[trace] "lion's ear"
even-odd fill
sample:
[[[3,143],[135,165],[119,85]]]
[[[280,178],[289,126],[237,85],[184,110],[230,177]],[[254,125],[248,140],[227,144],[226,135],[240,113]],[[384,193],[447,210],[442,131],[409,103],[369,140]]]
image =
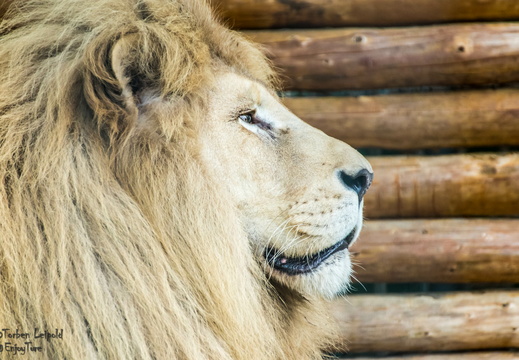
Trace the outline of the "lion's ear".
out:
[[[142,55],[139,49],[139,39],[137,34],[125,34],[114,42],[107,37],[100,36],[88,49],[85,57],[84,94],[87,102],[93,111],[100,127],[105,132],[112,138],[132,128],[137,122],[144,84],[151,84],[152,80],[146,80],[144,76],[150,76],[152,62],[147,59],[141,59]],[[144,63],[146,69],[142,69]]]

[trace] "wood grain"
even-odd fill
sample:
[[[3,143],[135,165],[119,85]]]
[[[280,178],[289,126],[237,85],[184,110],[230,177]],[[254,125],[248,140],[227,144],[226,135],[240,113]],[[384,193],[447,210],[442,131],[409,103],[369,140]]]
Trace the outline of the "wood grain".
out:
[[[352,0],[345,1],[337,0],[212,0],[215,7],[228,23],[238,28],[327,27],[350,26],[386,26],[439,23],[464,21],[513,20],[519,19],[519,4],[514,0],[495,0],[491,1],[471,0]]]
[[[519,145],[519,90],[509,89],[507,90],[465,91],[445,93],[429,93],[350,97],[289,97],[282,99],[288,108],[305,121],[331,135],[355,147],[370,147],[402,150],[432,148],[477,147],[509,145],[515,146]]]
[[[344,350],[348,349],[353,352],[376,352],[380,351],[403,352],[445,351],[512,348],[519,346],[519,292],[495,291],[497,292],[460,293],[424,295],[359,295],[336,301],[332,305],[332,312],[340,324],[342,343],[339,347]]]
[[[519,154],[484,154],[468,155],[428,156],[369,157],[375,173],[374,180],[365,197],[365,213],[368,218],[435,217],[480,216],[519,216]]]
[[[514,0],[495,0],[491,1],[473,0],[373,0],[351,0],[347,2],[337,0],[212,0],[213,6],[226,23],[235,27],[245,29],[303,27],[375,26],[386,26],[446,23],[464,21],[484,21],[515,20],[519,19],[519,4]],[[13,0],[0,0],[0,18],[8,6]]]
[[[519,23],[496,23],[494,24],[464,24],[421,27],[380,29],[368,28],[246,32],[252,40],[263,43],[274,64],[280,69],[285,81],[285,89],[308,90],[349,90],[427,86],[486,85],[519,81]]]
[[[356,360],[451,360],[455,359],[464,360],[519,360],[519,352],[511,351],[500,351],[488,352],[474,351],[476,352],[460,353],[431,354],[421,355],[404,355],[398,356],[376,357],[355,357]],[[342,360],[347,358],[338,358]]]
[[[389,283],[412,282],[447,283],[515,283],[519,277],[519,219],[414,219],[412,220],[366,221],[358,241],[351,248],[355,265],[356,277],[362,282],[375,282]]]

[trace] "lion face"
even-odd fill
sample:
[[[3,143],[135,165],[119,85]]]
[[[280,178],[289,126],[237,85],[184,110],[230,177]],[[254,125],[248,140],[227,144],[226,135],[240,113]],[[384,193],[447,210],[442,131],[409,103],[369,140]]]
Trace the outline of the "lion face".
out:
[[[348,145],[330,137],[302,121],[281,104],[275,93],[255,81],[239,75],[228,72],[217,76],[211,95],[209,107],[214,110],[201,131],[202,158],[211,176],[225,186],[238,213],[255,255],[267,275],[276,282],[307,296],[332,297],[346,289],[351,275],[351,264],[348,248],[357,238],[362,225],[362,198],[372,180],[372,168],[365,158]]]

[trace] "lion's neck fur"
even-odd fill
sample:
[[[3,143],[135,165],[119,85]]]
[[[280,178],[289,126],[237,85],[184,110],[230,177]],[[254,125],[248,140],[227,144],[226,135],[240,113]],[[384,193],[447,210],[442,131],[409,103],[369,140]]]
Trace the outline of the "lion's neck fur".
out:
[[[171,146],[165,146],[150,134],[128,130],[116,139],[110,135],[101,138],[95,111],[82,84],[88,72],[80,53],[89,41],[88,37],[70,37],[57,19],[50,16],[50,11],[62,11],[74,1],[29,2],[24,13],[0,25],[0,172],[0,188],[0,325],[22,331],[64,329],[63,340],[42,344],[45,355],[50,358],[169,359],[293,359],[320,358],[320,348],[328,346],[327,319],[319,302],[297,298],[271,285],[253,258],[244,232],[233,209],[223,196],[220,187],[205,174],[196,154],[196,139],[179,131]],[[84,20],[77,15],[76,32]],[[113,1],[129,7],[127,0]],[[186,107],[185,113],[197,110]],[[88,12],[79,14],[88,19]]]
[[[126,192],[119,190],[99,165],[95,155],[68,144],[61,151],[55,150],[62,162],[49,171],[44,182],[35,184],[23,174],[2,191],[2,198],[11,200],[2,203],[2,290],[0,322],[19,329],[45,329],[64,328],[67,341],[53,343],[49,357],[87,358],[97,350],[109,358],[170,358],[173,353],[180,358],[245,359],[299,359],[319,355],[314,336],[321,336],[325,321],[312,303],[280,293],[269,286],[252,258],[238,223],[225,220],[234,217],[225,203],[204,183],[193,188],[201,174],[194,164],[179,165],[180,169],[163,170],[164,177],[142,178],[149,188],[138,196],[146,200],[139,204]],[[143,165],[141,156],[135,156],[134,170],[151,174],[163,164],[156,160]],[[170,176],[175,170],[182,171],[182,177]],[[180,193],[170,193],[167,189],[183,189]],[[83,169],[76,173],[73,168]]]

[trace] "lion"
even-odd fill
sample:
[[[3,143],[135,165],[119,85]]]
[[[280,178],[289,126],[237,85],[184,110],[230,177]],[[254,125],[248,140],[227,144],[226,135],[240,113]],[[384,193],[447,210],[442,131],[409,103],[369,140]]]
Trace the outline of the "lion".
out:
[[[326,311],[326,302],[348,290],[351,266],[348,248],[356,240],[362,226],[363,196],[372,181],[372,169],[364,157],[347,145],[304,123],[279,102],[277,76],[260,48],[218,22],[205,2],[192,0],[15,0],[0,27],[0,194],[0,300],[1,352],[41,359],[321,359],[334,342],[334,325]]]

